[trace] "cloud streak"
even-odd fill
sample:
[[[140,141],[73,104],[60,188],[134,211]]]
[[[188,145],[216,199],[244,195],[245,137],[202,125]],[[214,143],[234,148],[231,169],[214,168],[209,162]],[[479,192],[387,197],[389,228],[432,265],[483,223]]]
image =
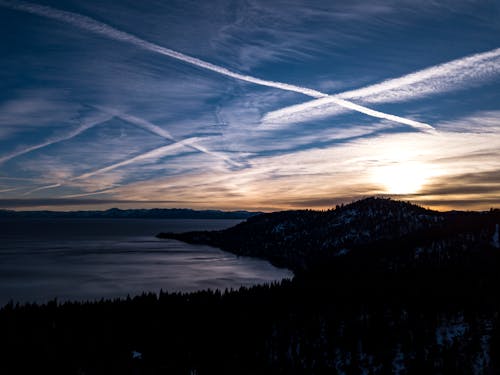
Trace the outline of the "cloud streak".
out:
[[[300,122],[344,113],[345,109],[338,107],[338,100],[357,99],[365,103],[382,103],[403,101],[446,92],[461,86],[465,86],[472,83],[483,82],[490,78],[500,74],[500,48],[468,56],[424,69],[393,79],[386,80],[380,83],[299,104],[279,109],[268,113],[263,117],[262,122],[275,124]]]
[[[111,116],[107,115],[100,115],[97,119],[93,119],[89,121],[85,122],[78,127],[69,132],[64,134],[60,134],[56,136],[52,137],[41,143],[23,148],[0,157],[0,164],[5,163],[5,162],[17,157],[42,148],[67,140],[71,139],[77,136],[85,131],[90,129],[97,125],[101,124],[111,119]]]
[[[175,142],[165,146],[159,147],[122,161],[117,163],[112,164],[71,178],[66,181],[62,181],[58,183],[38,187],[27,192],[23,195],[29,195],[38,191],[57,188],[75,181],[87,179],[100,174],[112,171],[125,166],[139,162],[146,162],[149,160],[156,160],[169,154],[183,147],[190,146],[202,138],[196,137],[191,137],[183,140]],[[99,193],[97,191],[89,194]]]
[[[270,87],[302,94],[315,98],[322,98],[329,97],[328,94],[308,88],[275,81],[266,80],[256,77],[235,72],[225,68],[144,40],[86,16],[71,12],[61,10],[46,6],[25,2],[16,1],[0,0],[0,5],[12,9],[26,12],[44,17],[61,21],[91,32],[134,45],[140,48],[167,56],[184,62],[228,77],[262,86]],[[342,107],[371,116],[401,123],[421,129],[434,129],[430,125],[367,108],[363,106],[353,103],[341,98],[331,97],[332,102]]]

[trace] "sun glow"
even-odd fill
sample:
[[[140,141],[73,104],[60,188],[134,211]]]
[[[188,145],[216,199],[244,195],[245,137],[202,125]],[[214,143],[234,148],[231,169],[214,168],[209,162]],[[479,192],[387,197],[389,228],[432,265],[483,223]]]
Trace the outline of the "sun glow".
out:
[[[404,162],[377,168],[374,172],[374,182],[378,185],[382,185],[385,193],[392,194],[411,194],[419,192],[422,187],[426,182],[429,176],[429,169],[419,163]]]

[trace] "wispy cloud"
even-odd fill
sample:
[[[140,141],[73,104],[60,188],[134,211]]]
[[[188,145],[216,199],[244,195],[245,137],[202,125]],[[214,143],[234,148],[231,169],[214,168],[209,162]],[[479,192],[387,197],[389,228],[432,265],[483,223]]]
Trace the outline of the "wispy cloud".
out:
[[[380,83],[330,96],[269,112],[262,119],[263,124],[283,124],[308,121],[344,113],[345,109],[338,105],[338,99],[352,99],[359,100],[365,103],[382,103],[412,100],[426,96],[439,94],[453,90],[460,90],[466,87],[483,83],[493,77],[500,75],[500,48],[469,56],[425,69],[397,78],[384,81]]]
[[[18,133],[42,129],[53,126],[57,126],[65,122],[69,118],[74,118],[78,116],[81,109],[81,105],[70,102],[64,97],[64,92],[61,90],[46,88],[48,89],[21,89],[14,92],[5,90],[2,94],[9,93],[8,100],[2,100],[0,95],[0,140],[7,139]]]
[[[205,18],[209,19],[213,8],[224,9],[228,14],[226,23],[209,39],[212,51],[228,60],[231,65],[247,71],[270,62],[281,62],[294,63],[314,60],[315,56],[345,43],[364,40],[361,29],[347,31],[349,24],[360,23],[376,23],[379,17],[393,13],[398,8],[388,4],[371,4],[351,2],[308,2],[289,0],[285,2],[277,1],[248,1],[235,3],[227,0],[212,1]],[[323,30],[319,34],[310,24],[316,24]],[[192,38],[190,44],[196,43]]]
[[[491,197],[500,192],[492,171],[500,170],[500,137],[491,137],[491,133],[466,133],[442,131],[436,135],[417,133],[382,134],[368,139],[360,138],[328,148],[312,148],[279,155],[253,156],[250,168],[230,172],[225,170],[189,173],[177,176],[159,177],[118,187],[113,192],[113,196],[128,200],[158,199],[162,197],[174,197],[195,207],[219,207],[226,208],[243,207],[266,210],[291,208],[305,205],[309,207],[326,208],[339,201],[335,197],[348,199],[375,194],[390,194],[385,185],[387,172],[405,171],[406,174],[417,173],[421,179],[422,187],[418,194],[401,196],[406,199],[422,202],[430,201],[430,193],[434,194],[433,203],[435,208],[439,197],[446,199],[446,189],[454,190],[460,183],[460,177],[453,180],[453,176],[476,174],[476,190],[481,188],[481,193],[469,194],[472,208],[487,208]]]
[[[322,208],[371,194],[388,194],[387,179],[415,174],[422,179],[421,188],[406,196],[408,200],[469,202],[476,209],[500,194],[493,176],[500,170],[498,86],[500,52],[492,30],[499,30],[487,6],[450,0],[444,2],[399,0],[320,2],[252,0],[235,4],[232,0],[218,0],[214,3],[184,2],[142,2],[130,7],[127,2],[105,3],[93,0],[66,8],[80,11],[81,15],[23,1],[0,0],[6,22],[2,23],[7,49],[6,59],[1,60],[0,79],[7,89],[0,93],[0,173],[15,180],[0,176],[0,194],[13,207],[62,205],[96,207],[115,205],[186,206],[196,208],[250,208],[267,210],[306,207]],[[489,51],[421,70],[416,70],[472,52]],[[102,117],[105,123],[85,129],[91,115]],[[316,100],[295,106],[277,109],[300,101],[303,94]],[[435,131],[419,121],[431,122],[440,132]],[[25,192],[34,200],[19,200]],[[14,32],[22,43],[8,37]],[[405,117],[392,117],[397,110]]]
[[[496,164],[492,169],[473,172],[461,173],[459,172],[441,177],[432,181],[424,186],[422,190],[415,194],[401,196],[401,199],[412,200],[427,205],[431,205],[437,209],[444,210],[454,209],[458,206],[464,209],[487,209],[491,207],[498,207],[500,204],[500,170]]]
[[[10,99],[0,103],[0,126],[4,127],[15,126],[34,126],[62,120],[73,113],[80,106],[66,102],[56,90],[44,89],[46,90],[38,89],[39,90],[30,89],[17,92]]]
[[[256,77],[235,72],[221,66],[210,63],[202,60],[144,40],[83,15],[36,4],[23,2],[1,0],[0,5],[13,9],[30,13],[68,23],[72,25],[113,39],[131,44],[143,49],[164,55],[187,63],[228,77],[258,85],[280,89],[299,93],[316,98],[321,98],[328,97],[328,94],[313,89],[280,82],[267,80]],[[432,126],[409,119],[379,111],[373,110],[340,98],[332,97],[331,99],[336,105],[371,116],[385,119],[416,127],[422,129],[432,129]]]
[[[439,128],[445,131],[468,133],[476,133],[491,134],[495,136],[500,133],[500,110],[492,111],[479,111],[460,118],[450,119],[439,123]]]
[[[379,178],[382,171],[389,169],[397,171],[408,168],[422,174],[424,186],[415,194],[400,197],[437,207],[440,199],[448,205],[439,208],[452,208],[452,200],[467,202],[469,208],[487,208],[499,192],[497,172],[500,168],[500,139],[488,133],[467,133],[442,131],[437,135],[408,133],[378,135],[369,139],[361,138],[327,148],[313,148],[282,155],[266,155],[253,157],[249,168],[231,171],[225,169],[196,171],[168,177],[160,176],[115,187],[86,193],[69,195],[74,198],[95,195],[109,195],[114,199],[126,201],[159,201],[176,198],[174,203],[163,202],[161,206],[174,206],[180,202],[195,208],[230,208],[240,207],[267,210],[307,207],[325,208],[335,204],[374,194],[388,194],[383,183]],[[462,176],[472,186],[469,190],[460,188]],[[447,194],[447,189],[454,194]]]

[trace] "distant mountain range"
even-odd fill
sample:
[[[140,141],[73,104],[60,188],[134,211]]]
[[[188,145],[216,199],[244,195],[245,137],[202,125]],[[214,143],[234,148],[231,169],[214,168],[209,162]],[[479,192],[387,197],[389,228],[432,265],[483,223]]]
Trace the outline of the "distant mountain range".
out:
[[[471,257],[500,248],[499,237],[500,209],[486,212],[441,212],[429,210],[410,203],[380,198],[369,198],[325,211],[314,211],[310,210],[278,212],[254,216],[231,228],[219,231],[206,231],[182,233],[159,233],[158,238],[171,238],[191,243],[208,244],[237,254],[264,258],[276,265],[286,267],[296,272],[301,272],[320,268],[328,264],[328,269],[338,268],[361,271],[365,267],[371,271],[377,268],[384,272],[393,269],[442,266],[453,263],[471,261]]]
[[[59,211],[22,211],[0,210],[0,218],[115,218],[119,219],[124,218],[172,219],[245,219],[259,214],[259,212],[237,211],[205,210],[180,209],[176,208],[170,209],[124,209],[113,208],[103,211],[71,211],[67,212]]]

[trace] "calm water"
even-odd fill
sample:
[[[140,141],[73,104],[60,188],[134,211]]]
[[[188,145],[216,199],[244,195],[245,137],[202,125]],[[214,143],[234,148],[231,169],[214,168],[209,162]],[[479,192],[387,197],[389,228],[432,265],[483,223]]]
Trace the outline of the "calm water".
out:
[[[11,300],[25,302],[35,301],[42,302],[56,297],[60,300],[81,300],[130,296],[146,291],[157,292],[161,289],[172,291],[191,291],[209,288],[232,288],[277,280],[293,276],[290,271],[276,268],[265,261],[244,257],[239,257],[208,246],[191,245],[172,240],[159,240],[153,236],[160,231],[181,232],[185,231],[222,229],[237,224],[238,220],[196,220],[106,219],[36,219],[8,220],[0,219],[0,306]]]

